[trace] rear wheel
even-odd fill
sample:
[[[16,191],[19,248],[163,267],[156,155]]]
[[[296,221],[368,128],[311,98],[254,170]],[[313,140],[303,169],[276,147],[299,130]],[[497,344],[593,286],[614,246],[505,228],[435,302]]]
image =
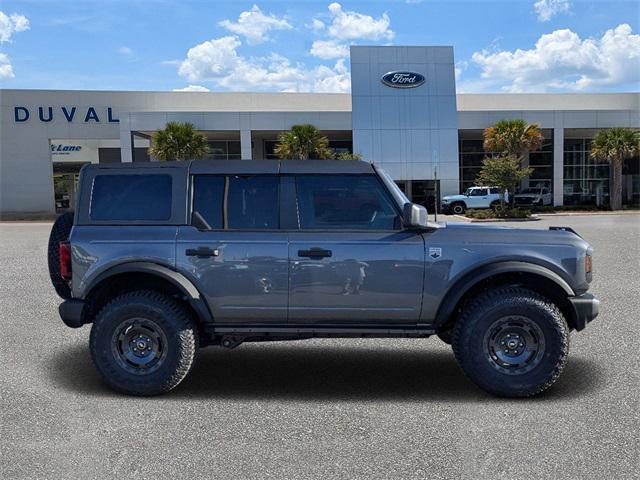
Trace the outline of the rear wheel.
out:
[[[500,201],[493,201],[492,203],[491,201],[490,207],[491,209],[496,210],[500,207]]]
[[[68,281],[62,278],[60,270],[60,257],[59,246],[60,242],[68,240],[73,224],[74,216],[74,212],[66,212],[58,217],[54,223],[51,230],[48,245],[48,266],[50,278],[53,286],[59,296],[64,299],[71,299],[71,291]]]
[[[166,392],[174,388],[186,377],[193,365],[198,341],[196,325],[188,312],[182,305],[172,298],[154,291],[140,291],[124,294],[114,299],[103,308],[93,322],[90,339],[90,348],[93,361],[104,381],[113,389],[127,394],[138,395],[154,395]]]
[[[569,347],[569,330],[563,315],[553,303],[535,292],[522,288],[505,287],[487,292],[468,304],[455,326],[452,345],[456,357],[465,374],[481,388],[495,395],[511,397],[525,397],[537,394],[547,389],[557,380],[566,363]]]
[[[460,202],[452,204],[451,209],[452,213],[456,214],[457,215],[461,215],[465,213],[466,207],[464,203]]]

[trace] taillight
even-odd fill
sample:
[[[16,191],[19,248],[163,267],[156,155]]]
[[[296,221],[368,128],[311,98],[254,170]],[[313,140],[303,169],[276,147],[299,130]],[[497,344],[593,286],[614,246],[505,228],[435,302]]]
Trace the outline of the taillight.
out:
[[[68,280],[72,278],[71,265],[71,249],[69,241],[64,241],[59,243],[59,250],[60,272],[60,276],[64,279]]]

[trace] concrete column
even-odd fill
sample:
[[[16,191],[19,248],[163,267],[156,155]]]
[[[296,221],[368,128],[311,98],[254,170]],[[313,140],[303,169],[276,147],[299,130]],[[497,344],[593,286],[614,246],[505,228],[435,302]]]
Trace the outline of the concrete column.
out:
[[[555,127],[553,135],[554,136],[553,155],[553,206],[563,206],[563,193],[564,189],[563,182],[564,177],[563,173],[564,161],[564,129],[561,127]]]
[[[126,163],[131,163],[133,160],[133,149],[131,132],[130,125],[130,120],[128,115],[121,115],[120,122],[120,134],[121,156],[121,162]]]
[[[251,130],[240,130],[241,154],[241,159],[246,160],[250,160],[254,157],[252,156],[251,139]]]

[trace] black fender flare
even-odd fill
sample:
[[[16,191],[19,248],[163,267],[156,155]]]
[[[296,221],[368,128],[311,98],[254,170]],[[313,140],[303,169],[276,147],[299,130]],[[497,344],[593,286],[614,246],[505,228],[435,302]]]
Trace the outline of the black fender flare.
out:
[[[83,296],[84,300],[89,296],[94,289],[104,281],[116,275],[128,273],[146,273],[156,276],[173,284],[184,296],[188,302],[196,312],[201,322],[206,323],[212,323],[213,319],[212,315],[206,302],[199,291],[191,281],[181,273],[163,265],[151,262],[128,262],[113,266],[98,274],[87,286],[84,290],[86,292]]]
[[[557,273],[544,266],[523,261],[501,261],[480,266],[466,273],[449,288],[438,308],[434,324],[437,328],[446,323],[450,317],[459,302],[469,290],[479,282],[493,276],[505,273],[527,273],[537,275],[545,278],[553,282],[566,293],[567,296],[574,296],[575,292],[568,282]]]

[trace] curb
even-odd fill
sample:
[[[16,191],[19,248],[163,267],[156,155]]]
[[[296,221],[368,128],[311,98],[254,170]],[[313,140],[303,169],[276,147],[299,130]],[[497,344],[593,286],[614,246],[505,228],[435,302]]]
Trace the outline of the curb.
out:
[[[593,216],[602,215],[640,215],[640,210],[632,210],[630,211],[602,211],[590,212],[586,211],[582,212],[561,211],[550,213],[536,213],[536,215],[541,216],[547,216],[551,217],[556,216],[572,216],[595,215]]]
[[[522,222],[537,221],[542,220],[536,216],[526,217],[504,218],[478,219],[466,217],[460,217],[466,219],[467,222],[472,223],[489,223],[512,222]]]

